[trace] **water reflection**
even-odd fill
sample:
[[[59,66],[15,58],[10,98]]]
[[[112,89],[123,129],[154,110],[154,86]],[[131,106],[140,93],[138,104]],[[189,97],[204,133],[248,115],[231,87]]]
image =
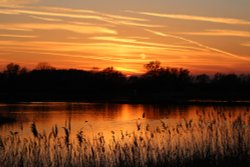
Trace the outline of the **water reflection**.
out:
[[[149,125],[153,128],[161,124],[160,120],[167,120],[169,126],[173,125],[174,126],[178,123],[183,122],[186,120],[198,121],[201,114],[206,119],[222,112],[229,113],[233,120],[244,113],[249,113],[249,108],[243,106],[239,107],[197,106],[169,106],[130,104],[115,104],[71,103],[57,103],[32,103],[10,104],[0,104],[0,134],[3,135],[9,134],[10,131],[17,131],[22,136],[31,136],[30,125],[35,122],[39,131],[49,133],[52,126],[56,125],[60,128],[65,126],[70,123],[72,130],[72,136],[75,136],[78,130],[82,129],[86,132],[92,135],[102,132],[106,135],[110,136],[111,131],[132,131],[137,129],[136,124]],[[146,118],[141,118],[144,112]],[[63,133],[62,128],[58,133]],[[247,116],[245,116],[246,120]]]
[[[47,166],[188,166],[196,164],[196,166],[249,166],[250,134],[250,113],[248,107],[240,106],[170,106],[148,105],[110,104],[66,103],[24,103],[20,104],[0,104],[0,161],[2,166],[36,166],[37,164]],[[34,126],[31,131],[31,124]],[[56,131],[58,126],[59,134]]]

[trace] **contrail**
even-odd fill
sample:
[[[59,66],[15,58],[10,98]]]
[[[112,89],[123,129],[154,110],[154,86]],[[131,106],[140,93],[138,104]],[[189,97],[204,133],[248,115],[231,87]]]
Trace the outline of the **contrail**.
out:
[[[249,61],[249,59],[244,57],[239,56],[229,52],[225,51],[215,48],[207,46],[195,41],[189,39],[174,35],[164,33],[160,32],[147,29],[143,29],[145,30],[156,35],[165,37],[169,37],[185,41],[189,43],[193,44],[202,48],[204,48],[210,51],[212,51],[226,55],[228,55],[235,58],[243,60]]]

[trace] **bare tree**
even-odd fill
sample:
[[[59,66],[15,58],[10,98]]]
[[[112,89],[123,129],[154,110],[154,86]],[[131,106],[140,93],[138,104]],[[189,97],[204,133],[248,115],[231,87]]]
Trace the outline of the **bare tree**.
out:
[[[36,67],[37,70],[53,70],[57,69],[49,64],[50,63],[45,62],[42,62],[38,63],[38,65]]]
[[[14,76],[19,74],[21,66],[20,68],[20,65],[12,63],[11,63],[7,65],[5,71],[4,69],[4,73],[8,75],[9,76]]]
[[[162,67],[160,65],[162,64],[158,61],[153,61],[149,62],[149,63],[144,65],[144,66],[147,70],[148,71],[155,71],[160,69]]]

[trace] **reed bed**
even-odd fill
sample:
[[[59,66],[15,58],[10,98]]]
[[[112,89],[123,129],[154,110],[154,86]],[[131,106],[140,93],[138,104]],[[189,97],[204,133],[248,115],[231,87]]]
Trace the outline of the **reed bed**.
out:
[[[139,166],[164,166],[177,167],[182,166],[186,167],[193,166],[243,166],[250,167],[250,116],[249,112],[242,113],[236,117],[230,112],[221,111],[204,113],[204,111],[197,111],[198,120],[183,120],[174,125],[170,125],[168,119],[160,120],[160,126],[155,127],[148,124],[144,121],[145,113],[138,121],[136,125],[136,130],[132,132],[123,131],[117,132],[111,131],[109,139],[106,139],[103,133],[97,133],[91,138],[86,131],[80,130],[76,136],[71,136],[71,129],[70,125],[59,129],[55,124],[50,133],[38,132],[35,122],[31,126],[31,130],[34,136],[25,138],[19,136],[17,132],[10,132],[10,135],[0,137],[0,166],[5,167],[20,167],[24,166],[43,167],[57,167],[61,166],[70,167],[81,166],[85,167],[100,166],[122,166],[126,167]],[[65,135],[59,137],[58,132],[63,130]]]

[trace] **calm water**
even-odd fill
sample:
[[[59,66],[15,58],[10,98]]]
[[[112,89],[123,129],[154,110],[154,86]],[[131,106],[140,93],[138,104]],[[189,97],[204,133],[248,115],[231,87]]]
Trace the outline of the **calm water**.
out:
[[[240,115],[244,119],[249,119],[250,116],[249,107],[245,106],[229,106],[225,107],[213,106],[169,106],[122,104],[109,104],[87,103],[32,103],[10,104],[0,104],[0,135],[9,135],[11,131],[18,132],[19,136],[27,137],[32,136],[30,127],[33,122],[35,122],[39,131],[49,133],[54,125],[57,125],[59,129],[59,133],[63,134],[63,129],[61,128],[70,124],[73,137],[80,129],[82,130],[90,135],[94,135],[99,132],[103,132],[105,136],[109,136],[113,130],[114,132],[127,131],[132,131],[136,130],[138,124],[143,126],[149,125],[150,128],[154,128],[161,124],[161,120],[167,122],[169,126],[174,126],[178,123],[183,122],[186,120],[198,121],[201,115],[203,115],[203,119],[209,119],[210,117],[223,112],[227,113],[227,118],[229,112],[230,120],[236,120]]]

